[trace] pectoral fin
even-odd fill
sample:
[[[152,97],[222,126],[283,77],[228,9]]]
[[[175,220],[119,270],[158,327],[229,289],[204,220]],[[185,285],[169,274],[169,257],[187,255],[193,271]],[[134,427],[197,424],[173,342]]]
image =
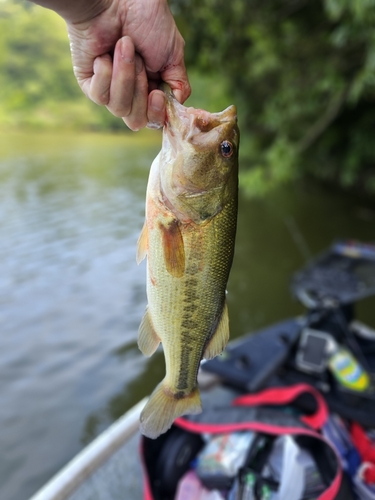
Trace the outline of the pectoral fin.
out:
[[[225,301],[221,318],[217,329],[206,348],[203,357],[208,360],[213,358],[221,353],[224,349],[229,339],[229,322],[228,309]]]
[[[165,225],[160,223],[160,227],[162,234],[164,256],[166,267],[169,273],[173,276],[179,278],[184,274],[185,268],[185,255],[183,238],[181,232],[178,221],[174,220]]]
[[[140,325],[138,333],[138,346],[142,353],[146,356],[151,356],[156,350],[160,343],[160,339],[156,333],[150,319],[148,308],[147,307]]]
[[[136,258],[137,264],[141,264],[139,263],[146,257],[148,248],[148,231],[147,227],[146,222],[145,222],[138,240],[137,249],[137,253]]]

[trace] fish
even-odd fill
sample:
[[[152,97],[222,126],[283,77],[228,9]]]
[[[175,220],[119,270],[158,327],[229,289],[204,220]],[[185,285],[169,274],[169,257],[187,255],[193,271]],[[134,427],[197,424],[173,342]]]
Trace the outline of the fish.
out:
[[[226,289],[234,253],[238,205],[238,167],[239,133],[236,108],[233,104],[223,111],[216,113],[184,106],[178,102],[170,88],[166,84],[166,120],[164,125],[161,151],[152,163],[147,184],[145,222],[138,241],[137,260],[139,264],[147,255],[147,292],[148,304],[139,328],[138,345],[144,356],[151,356],[162,342],[166,368],[165,377],[153,391],[140,416],[140,430],[145,436],[154,439],[169,429],[175,419],[182,415],[201,413],[202,407],[197,379],[201,359],[211,359],[222,352],[229,339],[229,323],[226,299]]]

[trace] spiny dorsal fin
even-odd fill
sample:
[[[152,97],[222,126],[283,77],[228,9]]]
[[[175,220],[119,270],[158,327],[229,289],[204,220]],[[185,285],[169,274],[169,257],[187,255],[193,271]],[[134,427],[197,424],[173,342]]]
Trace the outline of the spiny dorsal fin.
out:
[[[137,264],[141,264],[139,263],[146,257],[148,248],[148,231],[146,221],[145,222],[138,240],[137,247],[137,253],[136,258]]]
[[[152,324],[150,318],[149,312],[147,307],[139,328],[138,333],[138,346],[142,353],[146,356],[151,356],[156,350],[160,343],[160,339],[156,333]]]
[[[185,268],[185,255],[183,238],[181,232],[178,221],[177,220],[173,220],[166,225],[160,223],[160,227],[162,234],[164,256],[166,267],[169,273],[173,276],[179,278],[184,274]]]
[[[216,331],[210,341],[204,353],[203,357],[208,360],[213,358],[221,353],[224,349],[229,339],[229,324],[228,307],[225,301],[221,318],[218,326]]]

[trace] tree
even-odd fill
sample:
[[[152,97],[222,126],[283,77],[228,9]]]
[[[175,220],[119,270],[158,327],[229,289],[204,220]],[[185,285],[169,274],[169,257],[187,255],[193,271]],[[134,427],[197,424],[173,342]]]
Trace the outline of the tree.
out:
[[[372,136],[375,127],[375,0],[267,0],[204,0],[172,0],[171,4],[186,41],[187,65],[208,72],[218,72],[238,107],[242,133],[242,149],[251,167],[243,174],[243,184],[250,192],[258,194],[265,192],[277,184],[305,175],[311,175],[346,187],[357,188],[372,194],[375,190],[375,144]]]
[[[2,0],[0,4],[0,124],[23,125],[56,126],[94,128],[125,128],[120,119],[111,116],[105,108],[100,108],[86,98],[80,89],[73,74],[67,33],[64,21],[55,13],[26,1]]]

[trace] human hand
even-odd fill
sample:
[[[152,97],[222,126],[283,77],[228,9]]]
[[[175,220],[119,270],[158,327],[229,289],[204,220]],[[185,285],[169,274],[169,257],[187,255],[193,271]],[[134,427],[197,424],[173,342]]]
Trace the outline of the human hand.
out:
[[[189,97],[191,91],[184,63],[184,41],[176,26],[166,0],[103,0],[99,2],[86,2],[88,11],[79,13],[78,18],[64,13],[70,39],[74,73],[83,92],[97,104],[104,105],[115,115],[122,118],[130,129],[137,130],[147,125],[154,128],[162,126],[165,120],[165,94],[156,88],[161,79],[169,84],[178,100],[182,103]]]

